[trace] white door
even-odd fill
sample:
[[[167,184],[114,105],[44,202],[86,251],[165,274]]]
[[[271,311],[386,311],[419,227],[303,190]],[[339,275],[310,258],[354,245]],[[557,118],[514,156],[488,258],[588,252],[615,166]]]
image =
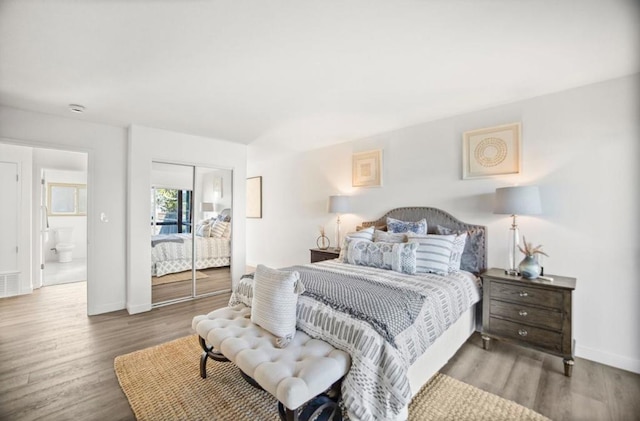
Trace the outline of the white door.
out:
[[[3,225],[3,232],[0,236],[0,296],[13,295],[18,293],[17,275],[19,271],[18,264],[18,235],[19,195],[18,164],[14,162],[0,162],[0,195],[3,199],[0,208],[0,219]]]

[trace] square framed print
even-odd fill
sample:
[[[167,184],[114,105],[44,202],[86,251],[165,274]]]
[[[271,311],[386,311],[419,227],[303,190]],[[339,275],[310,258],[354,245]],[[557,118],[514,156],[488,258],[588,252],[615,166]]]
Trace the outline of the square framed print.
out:
[[[262,218],[262,176],[247,178],[246,191],[246,207],[247,205],[246,214],[246,218]]]
[[[375,150],[371,151],[353,154],[352,161],[352,187],[380,187],[382,184],[382,150]]]
[[[520,161],[521,123],[512,123],[503,125],[463,132],[463,179],[482,178],[520,173]]]

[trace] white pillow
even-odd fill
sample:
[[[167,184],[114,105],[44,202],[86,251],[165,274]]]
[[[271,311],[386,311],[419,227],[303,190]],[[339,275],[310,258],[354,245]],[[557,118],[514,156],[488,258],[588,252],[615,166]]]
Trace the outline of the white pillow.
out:
[[[253,296],[251,310],[251,322],[257,324],[277,337],[276,346],[284,348],[291,342],[296,332],[296,311],[298,295],[304,292],[304,287],[300,280],[299,272],[282,271],[269,268],[263,265],[258,265],[254,277]]]
[[[374,234],[375,227],[368,227],[368,228],[353,232],[348,233],[345,235],[338,259],[339,262],[346,262],[347,245],[347,239],[352,239],[368,241],[372,242]]]
[[[403,243],[407,241],[407,237],[406,233],[393,233],[380,230],[375,230],[374,235],[374,242],[399,243]]]
[[[196,235],[202,237],[208,237],[210,236],[211,226],[208,221],[206,221],[202,223],[197,225],[196,230]]]
[[[459,271],[461,266],[461,259],[463,254],[467,239],[467,233],[456,234],[453,244],[449,264],[449,273]]]
[[[417,243],[418,247],[416,254],[416,272],[422,272],[433,273],[441,275],[446,275],[449,271],[449,263],[454,241],[456,235],[434,235],[430,234],[424,235],[420,235],[408,232],[407,236],[410,243]]]

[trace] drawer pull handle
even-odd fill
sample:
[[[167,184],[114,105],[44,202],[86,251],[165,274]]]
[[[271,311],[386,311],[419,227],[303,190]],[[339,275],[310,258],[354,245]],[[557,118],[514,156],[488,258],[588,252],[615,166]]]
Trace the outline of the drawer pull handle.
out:
[[[520,310],[519,313],[520,316],[525,317],[528,315],[527,311],[523,310]]]
[[[521,291],[519,294],[520,297],[527,297],[528,295],[529,294],[525,291]]]
[[[519,335],[525,337],[523,336],[527,336],[528,333],[527,330],[523,329],[520,329],[518,332]]]

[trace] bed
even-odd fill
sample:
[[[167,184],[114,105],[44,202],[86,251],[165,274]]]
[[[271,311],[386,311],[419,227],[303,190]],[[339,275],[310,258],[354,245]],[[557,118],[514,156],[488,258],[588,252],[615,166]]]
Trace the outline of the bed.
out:
[[[362,265],[356,265],[333,260],[291,267],[285,269],[298,271],[306,291],[298,297],[296,328],[315,338],[321,339],[351,355],[352,365],[342,383],[343,402],[352,420],[403,420],[407,418],[409,401],[431,377],[445,364],[476,329],[477,313],[481,296],[481,286],[477,274],[486,268],[486,227],[462,222],[445,212],[435,208],[414,207],[393,209],[378,220],[363,223],[362,228],[375,227],[382,231],[386,228],[387,217],[412,222],[426,219],[429,234],[442,232],[467,233],[468,243],[465,247],[465,268],[473,268],[473,272],[459,271],[441,275],[430,273],[413,274]],[[251,305],[253,281],[252,276],[241,279],[230,299],[229,305]],[[404,247],[393,246],[394,252]]]
[[[193,242],[195,237],[195,263],[196,269],[202,269],[229,266],[231,253],[230,228],[229,224],[229,232],[222,237],[204,236],[197,229],[197,235],[192,237],[192,233],[182,234],[163,234],[152,236],[151,241],[151,268],[152,276],[160,277],[169,274],[191,270],[193,265]],[[226,218],[227,214],[220,212]]]

